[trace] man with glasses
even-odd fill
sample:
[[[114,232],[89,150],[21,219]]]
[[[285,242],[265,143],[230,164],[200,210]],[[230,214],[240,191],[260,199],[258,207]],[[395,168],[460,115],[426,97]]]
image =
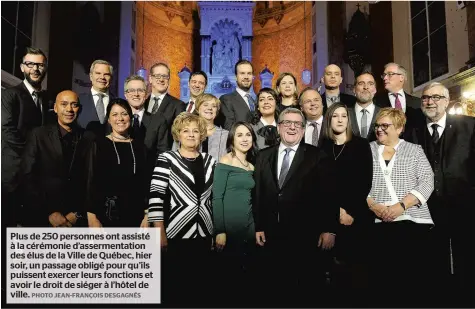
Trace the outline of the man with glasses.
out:
[[[152,92],[145,102],[145,108],[148,113],[155,114],[158,110],[162,113],[166,120],[169,127],[170,136],[169,143],[170,143],[169,147],[171,148],[172,141],[171,134],[171,127],[175,118],[182,112],[185,111],[186,107],[185,103],[167,93],[169,87],[170,73],[169,67],[164,63],[157,63],[151,66],[150,72],[149,81],[152,86]]]
[[[450,100],[448,88],[439,83],[435,82],[430,84],[423,89],[421,109],[425,116],[425,121],[419,126],[412,130],[412,141],[422,146],[432,166],[434,173],[434,191],[428,202],[429,208],[435,225],[431,232],[433,237],[434,245],[434,252],[430,261],[433,265],[433,271],[437,278],[434,282],[434,288],[441,288],[433,294],[446,298],[439,301],[449,301],[442,306],[474,306],[473,290],[475,286],[475,234],[473,220],[475,212],[475,118],[459,115],[448,115],[446,111],[449,105]]]
[[[196,106],[196,100],[199,95],[203,94],[206,88],[208,79],[206,73],[202,71],[196,71],[198,72],[194,72],[190,75],[188,84],[190,91],[190,99],[187,105],[186,106],[186,111],[190,113],[191,113],[195,110]]]
[[[163,152],[170,150],[169,145],[169,129],[164,115],[159,110],[154,114],[149,113],[144,107],[147,87],[146,82],[141,76],[135,75],[127,77],[124,83],[124,90],[125,96],[133,112],[132,127],[132,137],[143,142],[147,151],[147,161],[148,175],[145,181],[145,187],[149,190],[150,181],[157,156]]]
[[[380,108],[373,103],[373,99],[376,92],[376,83],[374,77],[371,72],[364,72],[355,78],[354,90],[356,97],[356,104],[353,106],[348,108],[349,116],[351,119],[352,130],[355,135],[368,139],[370,142],[376,140],[376,136],[374,128],[377,113],[379,112]]]
[[[93,62],[90,67],[90,71],[89,75],[92,86],[90,90],[79,94],[79,100],[81,104],[81,109],[78,118],[78,124],[83,128],[94,132],[98,136],[102,136],[111,129],[105,118],[106,111],[109,101],[113,99],[109,92],[112,76],[113,78],[113,66],[107,61],[98,59]]]
[[[333,247],[335,239],[335,231],[339,223],[339,212],[338,203],[325,201],[328,188],[330,174],[321,163],[323,154],[317,147],[301,142],[305,132],[306,121],[301,111],[295,108],[287,108],[279,115],[278,126],[281,144],[261,150],[257,159],[254,175],[256,184],[256,197],[253,206],[256,229],[256,242],[262,248],[263,256],[262,265],[263,273],[261,294],[271,297],[267,301],[274,301],[278,304],[309,305],[311,300],[322,299],[325,295],[315,295],[323,282],[322,263],[317,260],[321,257],[319,250],[329,250]]]
[[[28,47],[20,65],[21,70],[24,76],[24,80],[19,85],[1,91],[1,104],[2,168],[2,216],[4,215],[7,222],[7,226],[16,226],[18,220],[19,204],[16,193],[18,185],[18,175],[22,154],[24,150],[25,143],[33,128],[46,124],[49,105],[46,93],[42,89],[42,84],[47,72],[47,58],[43,51],[36,48]]]

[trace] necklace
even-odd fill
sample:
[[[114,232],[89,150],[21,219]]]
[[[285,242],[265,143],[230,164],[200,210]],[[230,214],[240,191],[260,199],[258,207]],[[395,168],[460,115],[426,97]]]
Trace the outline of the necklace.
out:
[[[131,141],[129,141],[129,143],[131,150],[133,158],[133,170],[135,176],[136,170],[136,160],[134,152]],[[117,150],[115,143],[114,138],[116,138],[115,136],[111,134],[113,145],[116,153],[117,159],[118,164],[120,165],[120,157]]]
[[[121,140],[126,140],[130,138],[130,136],[123,137],[123,136],[118,137],[111,133],[110,136],[116,139]]]
[[[181,158],[186,160],[190,162],[194,162],[197,158],[199,156],[197,156],[194,158],[193,159],[185,157],[182,156],[180,151],[178,149],[178,153],[179,153]]]
[[[242,166],[247,167],[249,166],[249,162],[248,161],[246,166],[240,159],[239,158],[239,157],[233,154],[234,157],[238,159],[238,160],[241,164]]]
[[[333,144],[333,151],[335,162],[341,154],[344,149],[346,145],[346,144],[347,143],[343,144],[343,146],[338,155],[335,155],[334,145],[336,144]]]

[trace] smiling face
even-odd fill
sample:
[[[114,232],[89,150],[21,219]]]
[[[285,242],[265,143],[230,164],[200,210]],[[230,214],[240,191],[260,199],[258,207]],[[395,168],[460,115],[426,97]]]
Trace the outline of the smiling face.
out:
[[[190,94],[192,98],[195,98],[204,93],[206,86],[206,80],[204,76],[200,74],[199,74],[192,76],[189,82],[189,84]]]
[[[246,63],[244,63],[237,66],[237,72],[236,79],[238,87],[243,90],[247,92],[250,88],[252,84],[253,76],[253,69],[251,65]]]
[[[235,151],[238,151],[242,153],[247,153],[251,148],[253,144],[252,135],[252,134],[246,126],[242,125],[241,125],[236,128],[236,130],[234,136],[233,146]]]
[[[156,66],[156,68],[155,66],[150,74],[149,81],[152,86],[152,92],[155,94],[162,94],[166,92],[169,86],[169,83],[170,73],[166,66],[160,65]]]
[[[180,130],[178,138],[182,148],[191,149],[197,149],[201,141],[201,137],[199,128],[198,124],[194,121],[190,121],[189,123],[185,124],[181,130]]]
[[[386,145],[390,145],[398,141],[400,135],[402,131],[402,128],[396,128],[393,121],[390,117],[386,116],[378,119],[375,124],[379,126],[375,131],[378,141],[382,144]]]
[[[441,119],[444,115],[449,104],[449,100],[444,93],[444,88],[441,86],[435,86],[430,88],[423,92],[423,96],[437,96],[441,97],[436,103],[433,98],[428,99],[422,98],[422,102],[421,109],[425,116],[431,120],[432,122],[436,122]]]
[[[32,54],[28,54],[24,56],[23,62],[20,66],[21,70],[23,73],[25,78],[30,84],[32,86],[36,88],[40,88],[40,86],[45,77],[47,69],[46,66],[46,59],[41,55]],[[30,69],[28,65],[32,66]]]
[[[332,115],[331,123],[331,127],[335,135],[338,135],[343,133],[347,131],[346,130],[348,125],[348,115],[346,109],[342,107],[340,107],[335,110]]]
[[[296,113],[286,113],[281,120],[281,123],[279,123],[278,128],[279,134],[282,142],[285,146],[290,147],[299,144],[305,132],[303,125],[303,120],[300,114]]]
[[[105,92],[109,89],[110,83],[112,76],[109,65],[103,64],[99,64],[99,63],[94,65],[92,72],[90,74],[90,79],[92,83],[92,87],[97,91],[101,92]]]
[[[144,106],[146,93],[146,88],[145,83],[139,80],[132,80],[127,83],[125,94],[126,98],[130,106],[135,110],[139,110]]]
[[[323,114],[323,108],[322,99],[319,93],[315,90],[308,90],[303,93],[301,100],[301,109],[305,116],[309,120],[318,120]]]
[[[131,119],[127,111],[121,106],[117,104],[115,104],[111,109],[108,121],[112,128],[113,133],[117,135],[123,135],[127,134],[130,124]]]
[[[64,127],[69,127],[77,118],[80,107],[78,100],[78,96],[74,92],[70,91],[63,91],[57,95],[56,100],[54,106],[54,110],[57,115],[58,121],[59,124]]]
[[[214,122],[215,117],[216,119],[218,109],[217,104],[215,100],[209,100],[202,103],[201,104],[198,111],[198,114],[209,122]]]
[[[264,117],[272,115],[274,115],[276,107],[276,101],[272,94],[264,92],[259,93],[258,102],[258,109],[262,116]]]
[[[283,98],[284,97],[293,97],[296,91],[296,85],[294,80],[291,75],[286,75],[281,81],[279,85],[279,91]]]

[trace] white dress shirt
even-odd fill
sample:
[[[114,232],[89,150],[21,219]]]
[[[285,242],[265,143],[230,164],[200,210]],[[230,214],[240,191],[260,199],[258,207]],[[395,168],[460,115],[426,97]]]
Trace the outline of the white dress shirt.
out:
[[[264,119],[262,116],[260,119],[260,121],[264,126],[271,125],[275,127],[277,126],[276,123],[275,118],[272,124],[268,124]]]
[[[109,92],[99,92],[97,91],[93,88],[91,88],[91,92],[92,94],[95,107],[97,107],[97,103],[99,99],[98,93],[102,93],[104,95],[103,99],[104,107],[104,111],[106,111],[108,106],[110,97],[109,96]]]
[[[156,95],[152,93],[151,92],[150,99],[147,112],[151,113],[153,108],[155,104],[155,102],[154,98],[157,97],[159,98],[158,103],[158,108],[159,108],[166,94],[167,93],[159,94],[161,95]]]
[[[298,149],[299,145],[299,142],[298,144],[291,147],[286,146],[282,143],[281,142],[278,151],[278,164],[277,168],[278,168],[277,172],[278,177],[280,177],[280,173],[282,166],[283,161],[285,154],[285,150],[286,148],[290,148],[294,151],[290,151],[289,156],[289,169],[290,169],[294,157]]]
[[[427,127],[432,137],[433,133],[432,123],[433,124],[435,123],[438,124],[437,130],[439,134],[439,137],[441,137],[443,133],[446,126],[447,113],[444,113],[443,117],[436,122],[429,122],[428,118],[427,121]]]
[[[23,81],[34,102],[35,102],[35,99],[38,99],[33,96],[33,92],[37,90],[33,88],[29,82],[26,79]],[[41,104],[39,105],[41,112],[43,112],[43,108]]]
[[[134,111],[133,115],[134,113],[134,115],[137,114],[139,115],[139,123],[141,126],[143,118],[143,117],[145,110],[143,107],[142,109],[136,112]]]
[[[307,119],[305,133],[305,143],[312,145],[312,140],[314,129],[314,127],[309,123],[313,122]],[[321,116],[318,120],[314,121],[319,125],[317,126],[318,130],[318,136],[320,140],[320,134],[323,132],[321,132],[323,120],[323,116]]]
[[[246,92],[238,87],[235,88],[238,93],[239,94],[240,94],[243,99],[247,104],[250,110],[249,101],[248,103],[248,98],[245,96],[251,93],[247,92]],[[257,105],[256,102],[255,105]],[[257,108],[257,106],[254,107]]]
[[[367,122],[366,124],[368,129],[367,133],[369,133],[371,122],[373,118],[375,110],[375,106],[372,101],[369,105],[365,108],[367,112]],[[363,109],[357,102],[355,105],[355,113],[358,126],[361,135],[361,130],[362,126],[361,122],[361,118],[363,115],[362,111]]]
[[[399,94],[398,97],[402,107],[403,111],[406,112],[406,101],[405,94],[403,89],[402,89],[397,92]],[[389,99],[392,107],[395,108],[395,104],[396,98],[392,93],[388,93]]]

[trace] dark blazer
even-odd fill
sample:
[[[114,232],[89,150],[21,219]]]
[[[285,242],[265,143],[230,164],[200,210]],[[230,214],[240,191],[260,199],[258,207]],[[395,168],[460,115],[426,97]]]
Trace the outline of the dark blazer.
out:
[[[340,103],[342,103],[349,107],[353,106],[356,102],[356,98],[355,96],[340,92]],[[326,94],[324,93],[321,95],[322,99],[323,109],[323,113],[325,113],[328,107],[327,105],[326,98]]]
[[[35,226],[50,226],[48,219],[50,214],[57,211],[65,215],[71,212],[83,212],[86,199],[87,173],[92,166],[88,166],[86,158],[94,139],[92,132],[86,132],[81,128],[76,128],[77,143],[72,162],[68,167],[63,162],[63,152],[58,124],[52,124],[43,127],[39,127],[33,130],[26,144],[21,167],[22,193],[24,198],[25,220],[24,225]]]
[[[356,136],[360,136],[360,129],[358,125],[356,113],[355,106],[351,107],[348,107],[349,116],[351,120],[352,130],[353,134]],[[369,142],[376,140],[376,134],[374,128],[374,124],[376,120],[376,117],[380,109],[381,108],[375,105],[375,108],[373,116],[371,120],[371,122],[370,126],[368,130],[367,138]],[[360,115],[357,117],[361,117]]]
[[[133,138],[144,143],[146,150],[146,156],[148,175],[149,179],[151,179],[154,166],[158,155],[166,151],[170,150],[169,145],[170,143],[169,138],[170,136],[168,123],[162,113],[158,111],[153,115],[145,111],[144,113],[139,132],[134,132],[132,128],[131,134]]]
[[[23,82],[16,86],[1,91],[1,135],[2,165],[1,169],[2,173],[2,187],[9,192],[13,192],[18,184],[17,178],[20,167],[21,158],[25,145],[27,139],[33,128],[40,126],[46,123],[48,113],[50,108],[47,94],[43,91],[40,96],[42,107],[42,112],[37,108],[31,95]]]
[[[104,136],[110,133],[112,129],[106,120],[104,124],[101,124],[98,117],[97,112],[91,90],[87,92],[79,94],[79,101],[81,105],[81,109],[77,121],[79,126],[86,130],[94,132],[98,136]],[[109,96],[109,102],[114,98],[111,96]]]
[[[441,171],[434,171],[436,179],[438,175],[442,177],[444,186],[444,197],[450,204],[450,208],[445,210],[453,213],[458,222],[471,219],[475,213],[473,205],[475,204],[475,118],[464,116],[447,115],[447,121],[443,134]],[[412,128],[409,140],[422,146],[427,156],[430,142],[431,144],[430,135],[425,122],[416,127]],[[451,217],[444,211],[437,214],[431,211],[436,227],[440,220],[444,221]],[[428,204],[430,208],[431,203],[429,199]]]
[[[279,188],[277,170],[279,144],[259,151],[255,168],[255,199],[253,205],[253,210],[255,219],[256,231],[264,231],[267,240],[285,237],[316,246],[319,235],[323,232],[331,232],[336,233],[339,221],[339,207],[334,203],[326,203],[325,200],[327,187],[330,182],[327,177],[331,176],[326,167],[321,165],[322,159],[325,155],[316,147],[301,142],[296,152],[282,188]],[[295,237],[297,232],[299,236]]]
[[[245,121],[250,123],[252,119],[252,114],[247,103],[236,90],[234,92],[220,96],[221,103],[220,114],[217,118],[215,122],[220,125],[225,129],[229,131],[234,123],[240,121]]]

